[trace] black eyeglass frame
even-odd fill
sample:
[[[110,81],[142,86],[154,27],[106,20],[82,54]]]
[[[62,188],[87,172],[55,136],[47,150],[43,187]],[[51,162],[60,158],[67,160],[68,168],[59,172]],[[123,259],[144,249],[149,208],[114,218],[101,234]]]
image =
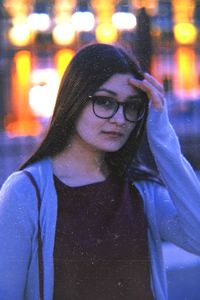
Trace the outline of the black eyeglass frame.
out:
[[[125,107],[126,103],[127,102],[121,103],[117,101],[116,102],[117,105],[115,110],[112,115],[108,117],[104,117],[100,116],[97,114],[96,115],[95,108],[94,109],[95,102],[94,97],[98,97],[95,95],[89,95],[88,97],[92,103],[92,107],[94,114],[98,117],[102,119],[110,119],[116,114],[119,109],[120,106],[124,107],[123,108],[123,113],[125,120],[132,123],[136,123],[140,121],[141,121],[145,114],[145,112],[147,108],[147,101],[144,100],[144,110],[142,114],[137,120],[133,121],[132,121],[128,119],[127,118],[125,112],[124,105]],[[101,97],[100,95],[99,97]]]

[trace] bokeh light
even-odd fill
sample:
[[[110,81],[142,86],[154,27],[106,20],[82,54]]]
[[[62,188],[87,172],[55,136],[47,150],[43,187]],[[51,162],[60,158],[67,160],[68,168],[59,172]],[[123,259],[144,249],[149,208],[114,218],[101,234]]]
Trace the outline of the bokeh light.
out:
[[[96,28],[96,39],[98,42],[107,43],[112,43],[117,41],[118,36],[118,32],[115,26],[111,23],[101,23],[103,24],[99,24]]]
[[[174,34],[175,38],[178,43],[186,45],[188,44],[192,44],[196,41],[198,33],[197,28],[191,23],[179,23],[174,26]]]
[[[31,30],[42,31],[47,31],[50,27],[51,23],[50,18],[47,13],[33,13],[28,16],[28,24],[31,29]]]
[[[28,24],[29,23],[17,23],[12,26],[8,32],[8,36],[9,40],[13,45],[18,46],[23,46],[28,45],[31,41],[31,33],[30,28]]]
[[[81,31],[92,31],[94,29],[95,23],[95,19],[94,15],[90,12],[89,11],[83,12],[78,12],[80,11],[76,12],[72,15],[72,24],[73,24],[75,29],[80,32]]]
[[[71,23],[65,22],[61,23],[60,23],[55,26],[52,32],[53,39],[56,44],[61,45],[69,45],[73,43],[75,39],[75,35],[76,35],[74,26]]]
[[[131,30],[135,28],[137,23],[135,15],[131,13],[123,12],[116,12],[112,17],[112,22],[115,27],[120,30]]]

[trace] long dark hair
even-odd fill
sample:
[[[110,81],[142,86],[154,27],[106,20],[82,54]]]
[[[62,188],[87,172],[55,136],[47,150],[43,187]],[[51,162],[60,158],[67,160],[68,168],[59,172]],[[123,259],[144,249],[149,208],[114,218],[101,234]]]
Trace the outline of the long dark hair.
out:
[[[54,111],[49,128],[45,137],[36,151],[20,168],[21,170],[30,164],[48,156],[52,157],[63,151],[69,143],[75,127],[76,122],[81,112],[88,100],[88,96],[94,94],[95,91],[114,74],[119,73],[125,74],[130,73],[136,78],[141,80],[144,78],[143,73],[136,60],[129,55],[120,47],[106,44],[97,43],[88,45],[78,51],[71,61],[66,70],[61,81]],[[147,104],[148,100],[146,94],[141,91],[139,91],[146,107],[144,118],[138,122],[125,145],[119,151],[106,154],[105,158],[108,165],[114,172],[120,176],[124,176],[130,163],[135,155],[139,146],[143,131],[145,126],[147,114]]]

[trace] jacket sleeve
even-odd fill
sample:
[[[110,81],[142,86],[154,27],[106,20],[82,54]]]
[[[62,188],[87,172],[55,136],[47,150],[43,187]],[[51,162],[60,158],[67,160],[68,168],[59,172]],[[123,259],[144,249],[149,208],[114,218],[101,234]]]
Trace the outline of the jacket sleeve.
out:
[[[17,173],[10,176],[4,184],[0,192],[0,300],[20,300],[24,299],[25,288],[29,265],[31,260],[32,242],[34,234],[34,221],[30,212],[35,210],[35,207],[30,207],[31,192],[31,186],[25,176]]]
[[[147,123],[147,132],[149,144],[162,179],[164,181],[167,191],[161,187],[158,190],[156,205],[156,210],[159,227],[162,238],[175,243],[179,246],[184,248],[187,250],[200,254],[200,182],[190,164],[182,154],[179,142],[174,130],[171,125],[168,119],[167,108],[165,103],[164,109],[160,111],[150,107]]]

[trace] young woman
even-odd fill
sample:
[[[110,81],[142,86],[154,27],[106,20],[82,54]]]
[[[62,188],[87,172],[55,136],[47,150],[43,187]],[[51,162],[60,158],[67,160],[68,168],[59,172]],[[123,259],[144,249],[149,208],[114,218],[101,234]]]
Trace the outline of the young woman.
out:
[[[195,253],[200,253],[200,184],[191,166],[182,155],[177,137],[168,120],[163,88],[151,75],[142,73],[137,63],[120,48],[104,44],[94,44],[83,48],[73,58],[62,79],[52,120],[46,136],[36,152],[20,169],[9,177],[1,189],[0,200],[0,300],[39,299],[42,292],[45,300],[57,299],[78,300],[95,300],[167,299],[167,286],[162,254],[161,239],[167,240]],[[129,175],[129,167],[136,155],[145,125],[147,130],[148,140],[164,185],[149,176],[134,176],[134,181]],[[41,230],[43,264],[42,269],[43,290],[41,291],[38,261],[38,244],[39,226]],[[38,212],[36,187],[27,175],[27,171],[32,175],[38,188],[41,199],[41,206]]]

